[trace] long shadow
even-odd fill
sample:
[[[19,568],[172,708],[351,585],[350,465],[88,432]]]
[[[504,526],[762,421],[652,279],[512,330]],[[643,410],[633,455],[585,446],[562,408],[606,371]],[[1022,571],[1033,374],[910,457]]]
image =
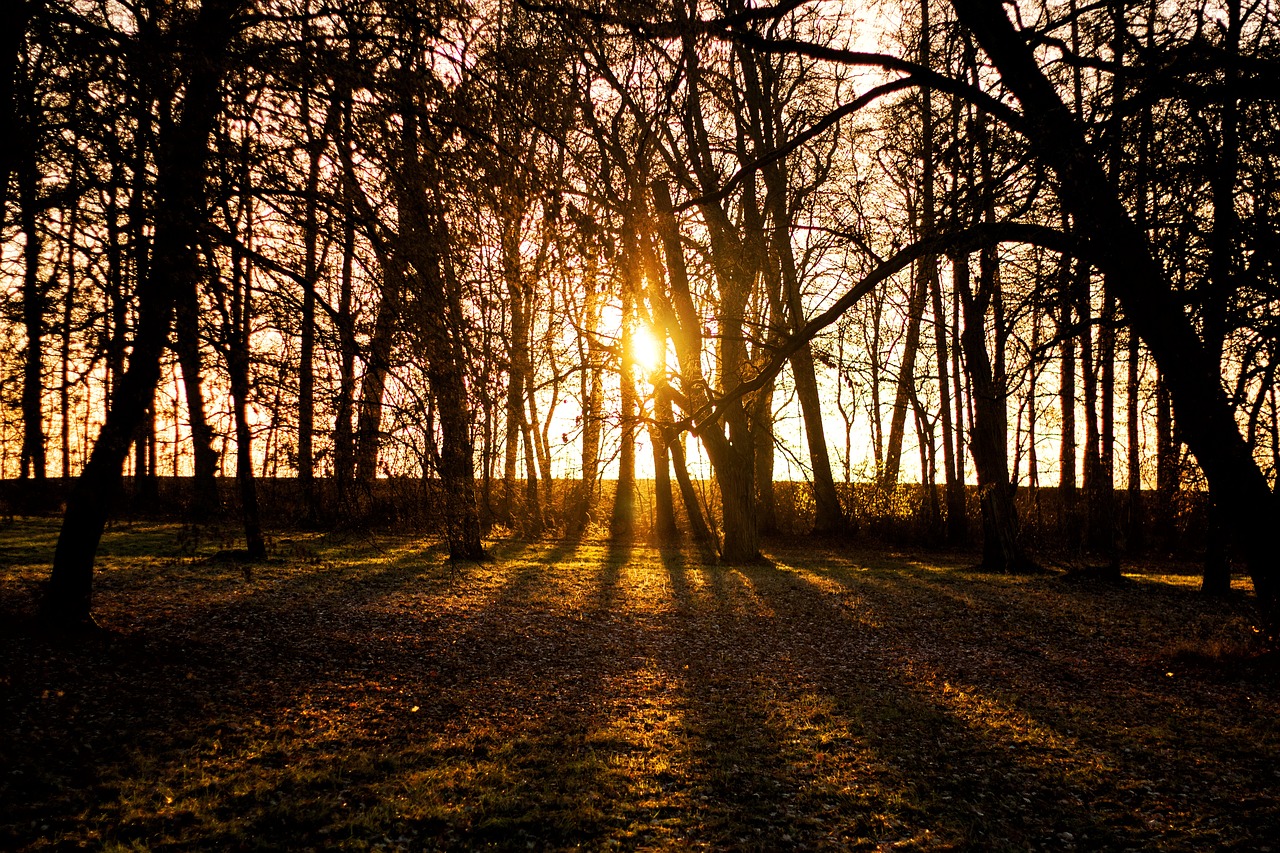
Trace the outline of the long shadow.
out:
[[[856,598],[859,611],[780,561],[777,567],[706,567],[682,551],[653,551],[560,544],[512,546],[495,565],[454,580],[436,571],[436,553],[407,550],[376,570],[363,593],[352,569],[316,570],[334,588],[316,593],[303,578],[276,578],[215,603],[175,605],[174,619],[86,649],[56,649],[27,638],[5,648],[0,695],[1,847],[25,848],[48,838],[233,847],[252,842],[281,850],[402,837],[407,848],[710,847],[714,849],[853,849],[878,844],[923,847],[1061,847],[1064,832],[1085,848],[1194,846],[1190,830],[1153,830],[1138,816],[1153,796],[1173,803],[1159,779],[1143,777],[1140,759],[1193,779],[1192,756],[1125,756],[1074,702],[1127,700],[1123,684],[1072,697],[1069,685],[1043,674],[1056,661],[1036,662],[1035,678],[1015,691],[1010,663],[1002,612],[1022,621],[1035,615],[1035,599],[1016,588],[983,593],[982,584],[888,560],[865,573],[835,559],[822,575]],[[672,608],[641,614],[631,605],[639,572],[666,573]],[[1231,772],[1261,767],[1276,750],[1248,750],[1252,726],[1222,738]],[[960,648],[946,646],[947,623],[967,616],[980,623]],[[1132,710],[1136,720],[1170,710],[1145,700]],[[1169,725],[1194,725],[1197,708],[1182,708]],[[1033,728],[991,727],[1003,715]],[[128,579],[130,596],[147,590],[140,575]],[[991,645],[986,662],[960,660]],[[1027,825],[1048,828],[1053,837],[1029,836]],[[1043,614],[1065,625],[1070,614]],[[1120,805],[1134,817],[1116,821]]]
[[[1037,792],[1025,806],[1078,838],[1087,833],[1096,842],[1143,846],[1157,836],[1149,823],[1120,819],[1101,824],[1084,803],[1126,801],[1135,815],[1144,808],[1176,812],[1178,802],[1185,812],[1185,785],[1200,778],[1217,758],[1226,758],[1227,776],[1241,770],[1265,786],[1265,768],[1270,760],[1260,755],[1240,761],[1249,751],[1248,739],[1223,738],[1240,757],[1184,755],[1175,749],[1164,755],[1133,755],[1099,724],[1095,725],[1087,709],[1090,702],[1128,703],[1136,721],[1169,720],[1172,728],[1194,727],[1203,709],[1180,708],[1166,696],[1136,697],[1122,676],[1082,686],[1054,679],[1039,684],[1033,677],[1018,684],[971,667],[960,672],[967,652],[985,652],[994,666],[1025,673],[1026,665],[1001,647],[1002,632],[990,631],[970,648],[945,647],[941,641],[929,641],[929,634],[952,635],[925,622],[913,626],[886,624],[878,650],[932,671],[909,682],[898,678],[897,689],[912,692],[946,722],[939,735],[947,753],[965,755],[967,744],[976,744],[982,756],[1006,756],[997,760],[981,759],[1000,776],[1021,780],[1026,789]],[[974,724],[993,699],[1041,734],[1026,734],[1007,727],[1002,733]],[[887,599],[890,580],[860,573],[844,581],[865,596],[871,609],[895,610]],[[889,739],[879,749],[891,752],[896,762],[918,765],[912,776],[923,770],[912,742]],[[1020,811],[1017,798],[996,828],[1005,838],[1016,832]],[[927,600],[908,569],[903,572],[909,599]],[[1017,591],[1005,588],[1000,595],[1014,610],[1022,606]],[[1177,779],[1172,788],[1159,782],[1162,772]],[[963,691],[938,689],[949,682],[963,686]],[[1098,774],[1098,761],[1107,767],[1106,774]],[[1055,747],[1055,742],[1073,744],[1070,748]],[[829,683],[829,689],[838,689],[839,681]],[[819,596],[812,606],[822,606]]]
[[[113,638],[99,648],[59,651],[32,647],[10,650],[21,662],[4,706],[7,770],[0,793],[11,806],[0,839],[21,847],[48,837],[75,837],[85,803],[99,840],[127,843],[183,832],[206,843],[243,844],[245,836],[269,847],[321,846],[338,816],[386,809],[387,790],[445,766],[470,777],[475,810],[405,818],[396,824],[446,846],[465,838],[482,843],[537,837],[564,845],[607,833],[608,801],[591,820],[568,819],[568,794],[615,790],[614,801],[626,800],[627,786],[612,768],[589,753],[624,753],[629,747],[607,737],[611,711],[599,703],[582,701],[608,692],[604,680],[623,681],[636,662],[616,652],[637,644],[634,625],[610,621],[608,643],[599,642],[596,623],[574,623],[542,607],[553,561],[524,559],[467,619],[402,611],[372,615],[343,591],[296,601],[291,583],[184,615],[167,636],[151,630]],[[162,805],[121,820],[130,807],[119,800],[148,776],[167,786],[180,766],[217,762],[204,753],[216,747],[222,755],[268,755],[274,792],[205,793],[240,815],[235,831],[189,806],[175,817]],[[320,756],[300,727],[328,720],[342,742]],[[300,609],[317,630],[297,632],[272,623],[272,604]],[[415,576],[391,565],[375,583],[380,599],[414,583]],[[76,727],[96,707],[125,710],[108,721],[95,720],[87,736]],[[528,756],[490,754],[527,744]],[[207,721],[174,732],[174,719]],[[201,794],[196,789],[175,792],[184,804]],[[173,695],[153,696],[158,684],[173,685]],[[55,701],[41,698],[42,688],[56,694]],[[52,717],[64,726],[41,725]]]
[[[953,814],[937,805],[964,794],[962,783],[950,785],[938,778],[962,764],[965,756],[985,756],[984,769],[1008,776],[1014,764],[993,762],[981,746],[985,733],[956,720],[947,709],[903,684],[888,665],[867,653],[878,644],[880,631],[852,621],[822,595],[809,593],[790,578],[757,570],[744,573],[757,593],[770,599],[776,612],[810,617],[804,622],[749,614],[741,601],[719,610],[736,614],[720,626],[720,639],[702,644],[705,660],[688,663],[691,705],[703,718],[697,723],[702,739],[694,776],[718,812],[708,824],[759,849],[918,842],[932,838],[941,843],[999,838],[1020,843],[1016,822],[989,817],[989,828],[974,828],[972,813]],[[824,778],[836,772],[826,765],[839,765],[846,778],[839,784]],[[816,623],[828,625],[820,639],[804,632]],[[795,821],[777,820],[779,815],[797,815]],[[789,679],[779,671],[790,664]],[[786,712],[798,706],[804,713]]]

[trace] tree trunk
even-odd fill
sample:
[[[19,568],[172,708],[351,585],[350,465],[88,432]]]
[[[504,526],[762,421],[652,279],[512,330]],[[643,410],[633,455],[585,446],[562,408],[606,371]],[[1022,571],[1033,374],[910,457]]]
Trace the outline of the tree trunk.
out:
[[[581,427],[582,431],[581,476],[572,529],[580,535],[595,518],[592,511],[599,472],[604,400],[603,371],[602,366],[605,355],[597,335],[586,335],[585,353],[580,349],[580,355],[585,356],[581,385],[583,403]],[[599,328],[599,290],[588,283],[585,299],[583,327],[589,329]],[[596,272],[594,257],[588,259],[589,272]]]
[[[234,259],[230,293],[215,279],[215,286],[223,303],[223,345],[231,388],[236,432],[236,473],[248,559],[256,561],[266,558],[266,546],[261,526],[252,448],[253,437],[248,417],[251,360],[249,334],[253,317],[252,280],[248,263],[240,259]]]
[[[451,560],[483,560],[487,556],[483,546],[475,490],[474,454],[466,378],[461,286],[453,272],[450,238],[438,194],[439,181],[420,155],[418,121],[412,98],[403,94],[402,173],[396,187],[400,232],[396,255],[404,257],[395,264],[403,272],[412,271],[411,283],[420,309],[416,318],[430,391],[436,400],[441,432],[440,475],[443,488],[447,538]]]
[[[44,386],[43,381],[45,294],[40,281],[42,244],[37,221],[37,174],[33,139],[26,139],[27,147],[18,170],[18,183],[21,227],[24,237],[24,270],[22,290],[23,322],[27,342],[23,355],[23,379],[21,400],[23,421],[23,437],[20,461],[20,479],[35,483],[31,493],[26,496],[34,506],[42,503],[47,470],[43,401]],[[28,127],[28,136],[33,131]]]
[[[1180,476],[1179,453],[1175,437],[1171,402],[1167,387],[1162,377],[1157,372],[1156,405],[1156,494],[1157,501],[1155,525],[1158,530],[1162,548],[1172,549],[1174,537],[1174,502],[1181,487]]]
[[[1145,549],[1145,516],[1143,500],[1141,472],[1140,395],[1140,354],[1138,337],[1130,329],[1128,337],[1126,403],[1126,421],[1128,450],[1127,459],[1127,547],[1130,553],[1139,553]]]
[[[1024,107],[1024,133],[1039,158],[1057,173],[1062,206],[1072,214],[1097,264],[1111,274],[1117,299],[1161,368],[1184,439],[1195,454],[1211,485],[1219,490],[1234,536],[1243,550],[1253,580],[1265,636],[1273,640],[1280,636],[1280,587],[1275,556],[1274,533],[1278,507],[1275,495],[1238,429],[1233,410],[1221,385],[1219,366],[1195,330],[1151,250],[1146,234],[1136,227],[1123,204],[1116,186],[1101,169],[1096,153],[1038,65],[1029,47],[1012,25],[998,0],[952,0],[955,9],[995,64],[1003,81]]]
[[[655,475],[654,486],[654,538],[661,542],[668,542],[677,538],[679,531],[676,523],[673,494],[671,484],[671,472],[667,442],[662,423],[656,417],[649,427],[648,432],[652,449]]]
[[[78,291],[76,284],[79,271],[76,262],[76,248],[79,237],[81,208],[78,203],[71,209],[67,243],[67,283],[63,303],[61,330],[59,391],[61,464],[61,476],[64,484],[71,480],[71,434],[70,427],[71,417],[70,382],[74,308]],[[176,459],[177,447],[175,442],[174,453]],[[77,181],[73,170],[72,181]]]
[[[355,388],[355,365],[357,349],[353,311],[355,243],[355,225],[349,189],[344,189],[342,204],[343,219],[342,262],[338,311],[336,321],[339,343],[339,378],[334,420],[334,456],[333,471],[339,505],[345,508],[351,498],[349,486],[354,476],[355,460],[355,444],[352,428]]]
[[[610,524],[610,536],[615,539],[625,539],[634,533],[635,497],[635,437],[637,425],[637,399],[634,374],[635,369],[631,326],[634,316],[634,288],[638,272],[635,237],[632,231],[626,238],[624,263],[619,362],[619,373],[621,404],[620,417],[621,434],[616,492]]]
[[[213,443],[214,435],[206,414],[202,383],[202,371],[199,334],[199,316],[197,282],[195,278],[180,282],[176,298],[174,349],[179,361],[190,423],[194,473],[190,512],[192,519],[203,519],[216,510],[220,502],[216,477],[218,466],[218,455]]]
[[[885,450],[885,462],[880,474],[882,486],[890,490],[897,484],[900,470],[901,454],[905,431],[905,421],[915,380],[915,361],[919,347],[924,301],[928,291],[918,275],[913,275],[908,304],[908,314],[906,334],[903,345],[903,354],[896,389],[888,438]]]
[[[954,545],[962,542],[968,537],[963,473],[957,459],[956,430],[952,415],[951,376],[948,363],[947,323],[936,256],[927,256],[920,261],[917,275],[928,290],[934,320],[935,344],[938,376],[946,502],[947,541]],[[934,144],[934,121],[931,87],[921,86],[922,177],[920,211],[921,217],[920,232],[922,240],[936,236],[936,202],[935,187],[937,168]],[[930,7],[929,0],[921,0],[920,63],[927,68],[932,66]]]
[[[958,255],[953,260],[956,292],[960,295],[964,311],[964,328],[961,340],[974,397],[974,414],[971,445],[977,476],[983,524],[983,567],[993,571],[1014,572],[1026,570],[1032,565],[1023,551],[1019,539],[1017,516],[1008,475],[1005,400],[997,385],[987,348],[986,318],[994,276],[994,257],[985,258],[978,292],[974,293],[970,282],[968,255]]]
[[[297,471],[302,493],[304,518],[314,524],[318,513],[314,466],[315,390],[316,287],[319,279],[318,260],[319,229],[318,216],[321,155],[327,142],[329,121],[337,114],[338,98],[331,105],[324,131],[313,137],[311,127],[310,76],[309,72],[301,93],[301,120],[307,132],[308,169],[303,203],[304,207],[303,226],[304,259],[300,339],[297,438]]]
[[[0,38],[0,116],[0,126],[14,128],[18,126],[20,121],[16,95],[20,67],[23,60],[23,47],[31,14],[38,6],[37,0],[17,0],[9,4],[3,34]],[[0,223],[6,222],[7,206],[11,175],[19,169],[21,137],[13,132],[0,133]]]
[[[1232,278],[1236,268],[1235,247],[1239,225],[1235,209],[1236,199],[1235,190],[1239,169],[1239,104],[1237,97],[1239,78],[1238,63],[1228,60],[1224,65],[1223,97],[1220,144],[1213,160],[1215,167],[1212,173],[1213,223],[1209,238],[1209,268],[1202,308],[1204,341],[1209,358],[1221,364],[1227,329],[1227,316],[1231,308]],[[1231,572],[1225,504],[1220,485],[1209,481],[1209,508],[1202,588],[1206,595],[1224,595],[1230,591]],[[1227,24],[1223,49],[1229,57],[1238,57],[1242,22],[1240,0],[1226,0]]]
[[[482,560],[488,558],[482,542],[479,514],[475,491],[474,451],[471,435],[471,420],[466,381],[466,357],[462,342],[463,326],[460,285],[456,279],[448,252],[450,244],[447,226],[437,209],[431,213],[433,259],[426,267],[429,294],[439,294],[439,302],[427,301],[428,381],[438,401],[442,434],[441,478],[447,494],[448,539],[451,559]]]
[[[775,383],[771,382],[751,396],[751,427],[753,436],[756,498],[754,506],[761,535],[774,535],[779,529],[777,501],[774,480],[775,452],[775,438],[773,430],[773,399]]]
[[[372,335],[369,342],[364,376],[362,380],[355,438],[355,480],[368,494],[377,480],[384,392],[389,373],[395,334],[402,314],[401,293],[403,271],[398,269],[383,269],[383,284]]]
[[[741,405],[735,401],[725,418],[729,423],[729,437],[725,433],[718,420],[709,420],[694,426],[707,451],[720,488],[723,530],[720,552],[721,560],[728,563],[754,562],[759,559],[759,530],[754,510],[753,455]],[[659,309],[675,343],[680,366],[680,385],[691,413],[703,412],[708,404],[707,384],[701,369],[701,326],[692,299],[678,228],[673,211],[669,189],[665,182],[652,183],[656,219],[667,267],[670,300],[659,300]],[[731,350],[729,364],[740,364],[739,354]]]
[[[219,88],[228,47],[236,30],[232,26],[239,0],[206,0],[199,12],[185,56],[190,68],[179,121],[165,129],[158,151],[153,263],[138,282],[138,319],[129,366],[119,384],[91,454],[69,496],[41,614],[47,623],[65,631],[94,626],[91,610],[94,560],[113,497],[118,493],[123,462],[131,439],[155,390],[160,375],[160,357],[166,344],[174,308],[175,285],[197,275],[195,252],[199,230],[193,215],[204,207],[201,202],[209,136],[220,107]]]

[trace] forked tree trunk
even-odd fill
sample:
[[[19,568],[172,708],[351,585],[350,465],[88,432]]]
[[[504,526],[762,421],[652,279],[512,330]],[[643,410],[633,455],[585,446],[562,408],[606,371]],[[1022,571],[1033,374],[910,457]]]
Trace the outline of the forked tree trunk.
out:
[[[720,490],[723,530],[720,553],[721,560],[729,564],[759,561],[760,534],[754,509],[754,469],[750,438],[746,433],[745,415],[739,402],[735,402],[724,416],[730,427],[728,437],[717,420],[698,425],[698,434],[707,450]],[[668,329],[672,331],[680,366],[681,389],[691,412],[704,412],[708,404],[707,384],[701,369],[701,326],[692,299],[678,227],[674,216],[669,189],[665,182],[657,181],[652,186],[657,224],[667,268],[669,299],[660,299],[658,308]]]
[[[1019,540],[1018,521],[1008,474],[1007,462],[1005,397],[997,386],[987,348],[986,317],[989,304],[992,270],[985,270],[977,294],[971,288],[968,255],[958,255],[953,260],[956,292],[961,296],[964,312],[964,328],[961,339],[974,397],[974,416],[971,445],[977,476],[983,524],[983,566],[991,571],[1013,572],[1025,570],[1031,566]],[[988,258],[985,263],[995,263],[994,258]]]

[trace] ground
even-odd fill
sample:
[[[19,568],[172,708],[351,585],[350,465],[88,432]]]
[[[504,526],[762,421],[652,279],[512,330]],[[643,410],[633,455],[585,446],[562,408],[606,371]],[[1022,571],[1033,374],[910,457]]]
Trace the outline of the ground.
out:
[[[18,520],[0,530],[0,849],[262,849],[1145,850],[1268,849],[1280,820],[1280,675],[1257,653],[1245,590],[1224,601],[1201,598],[1193,576],[1148,566],[1116,584],[1070,580],[1057,573],[1014,577],[974,572],[966,555],[906,554],[800,541],[767,548],[768,563],[734,568],[710,565],[695,552],[601,543],[496,543],[493,562],[451,567],[439,543],[370,534],[280,534],[273,561],[246,572],[206,530],[138,525],[109,531],[99,563],[95,609],[105,635],[72,643],[35,634],[29,616],[52,552],[56,521]]]

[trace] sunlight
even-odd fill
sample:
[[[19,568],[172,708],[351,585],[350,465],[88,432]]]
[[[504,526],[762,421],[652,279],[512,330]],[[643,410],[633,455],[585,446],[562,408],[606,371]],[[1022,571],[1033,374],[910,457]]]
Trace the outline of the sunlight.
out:
[[[632,356],[647,376],[664,365],[664,348],[647,325],[638,325],[631,336],[631,344]]]

